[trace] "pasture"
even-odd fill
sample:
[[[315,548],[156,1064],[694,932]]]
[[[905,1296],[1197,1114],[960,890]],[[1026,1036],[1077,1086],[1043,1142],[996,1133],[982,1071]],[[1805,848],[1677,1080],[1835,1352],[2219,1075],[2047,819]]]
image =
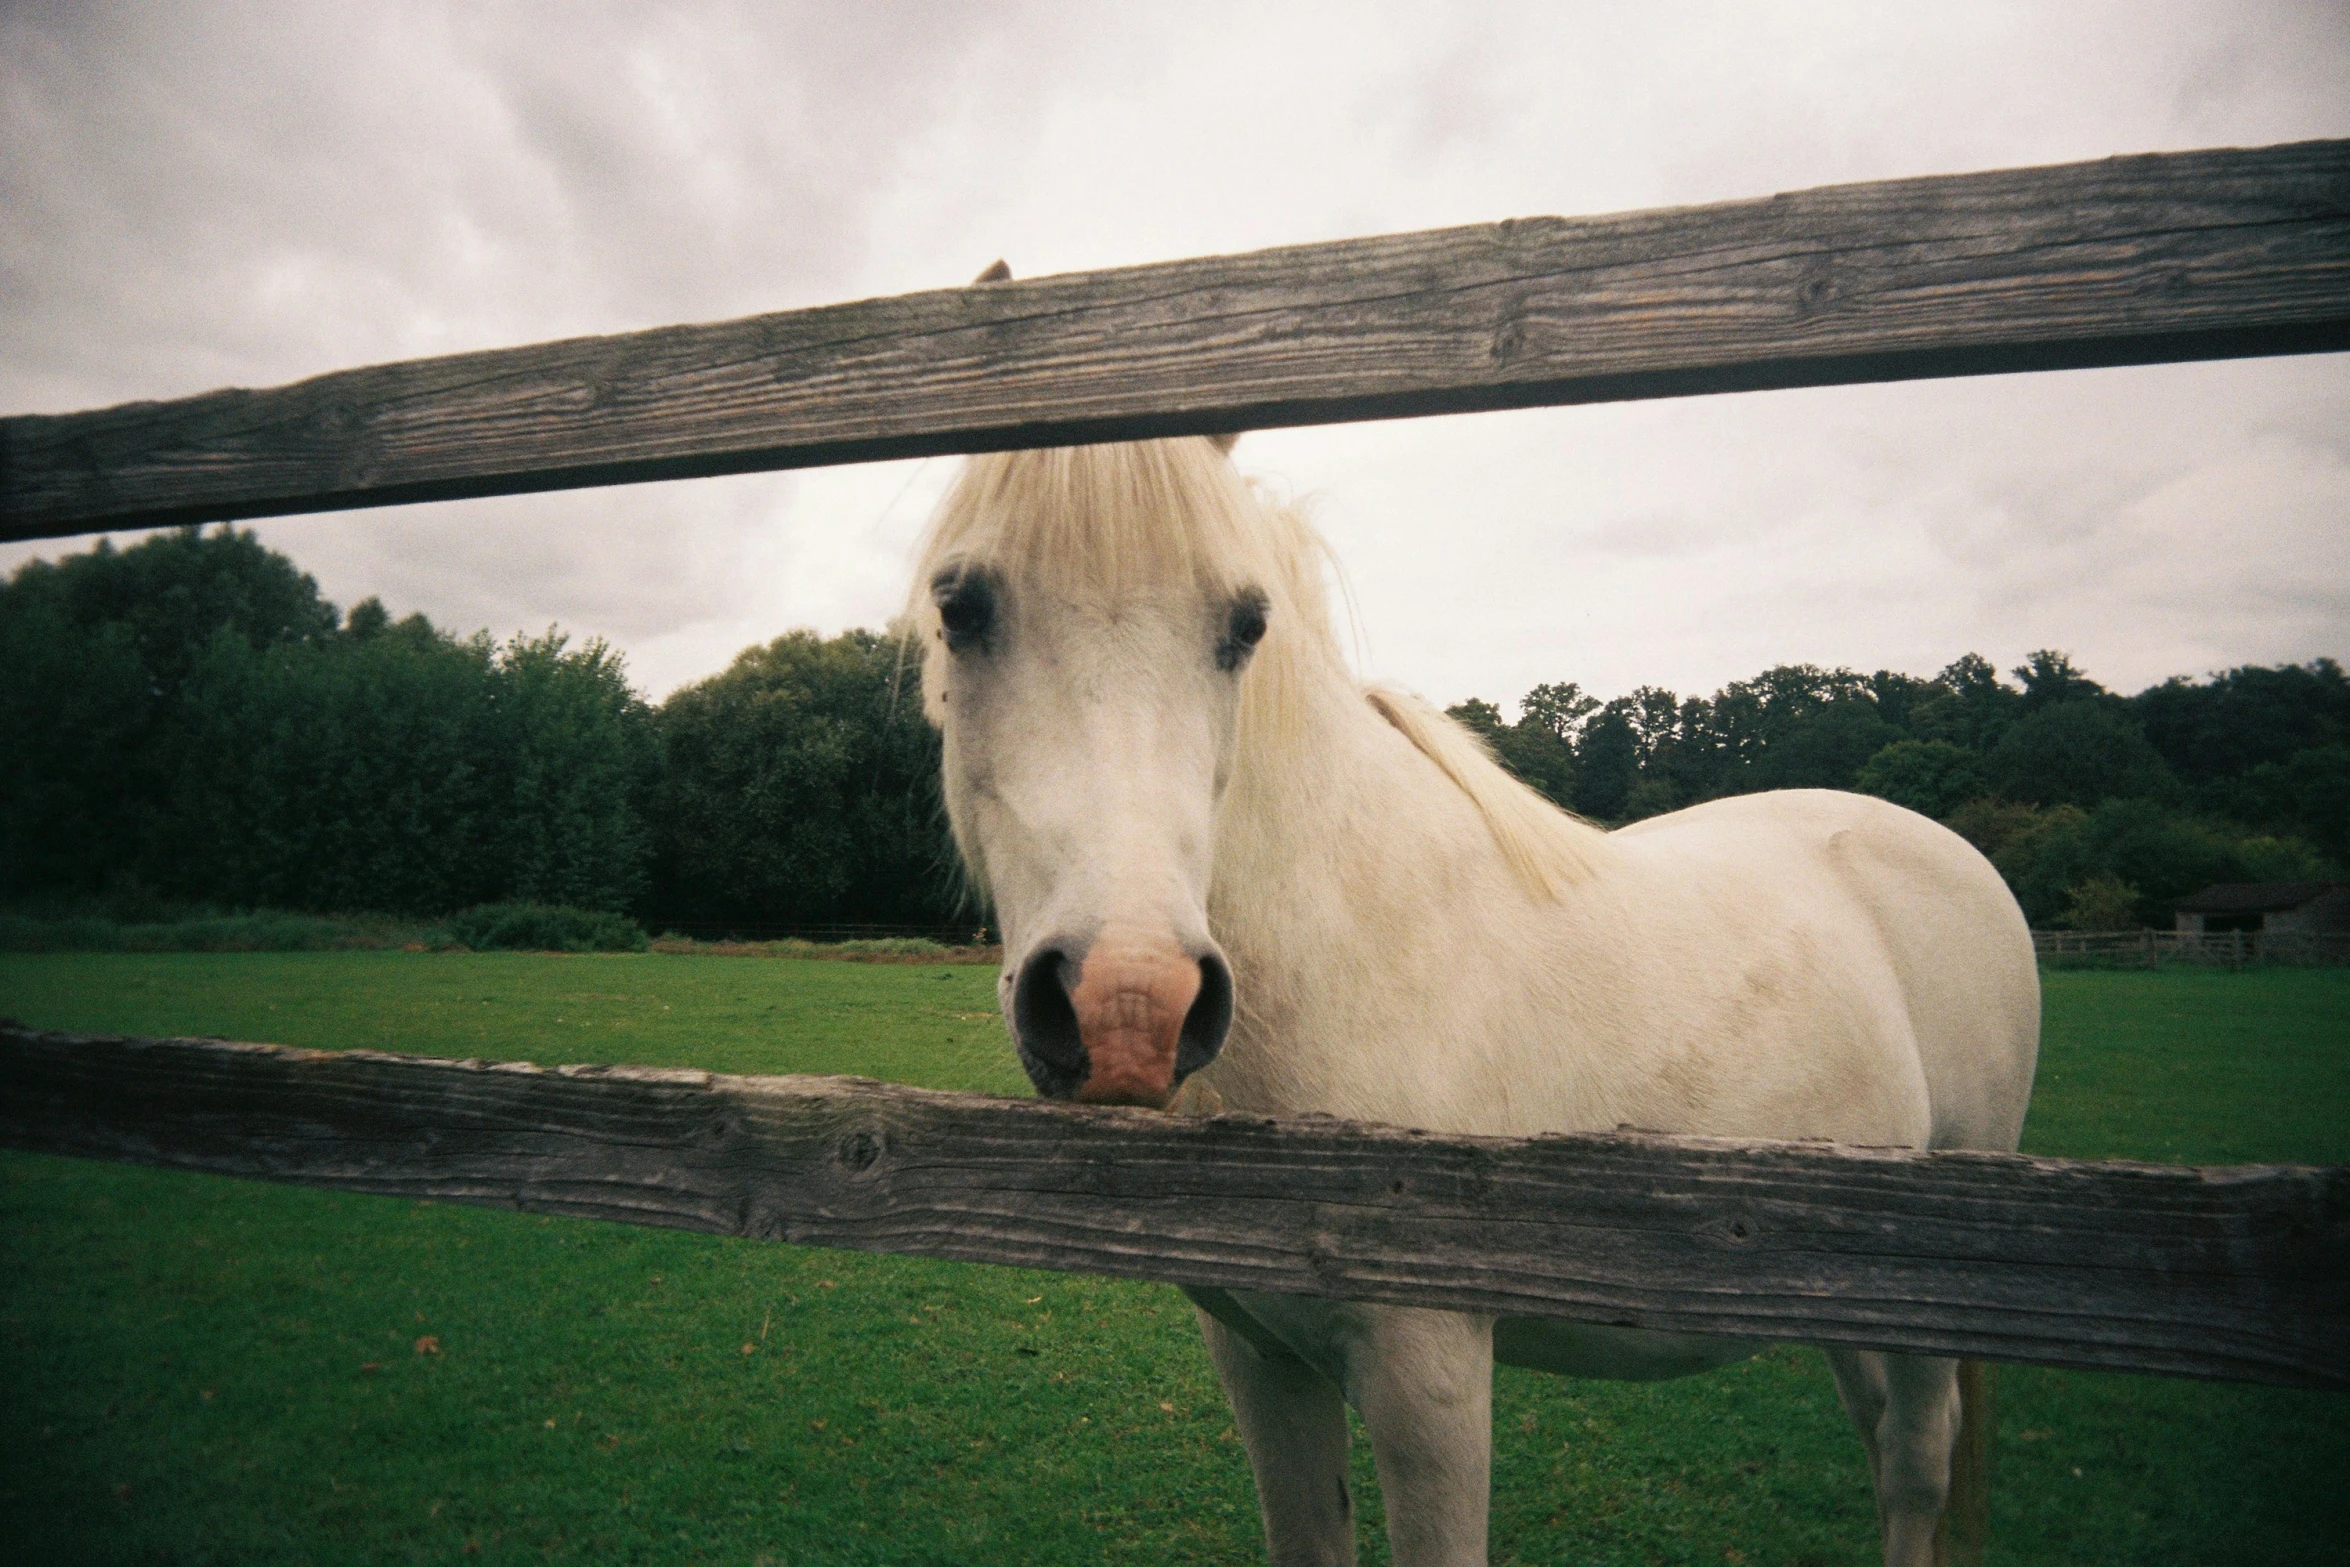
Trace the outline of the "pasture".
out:
[[[0,1428],[0,1501],[26,1559],[106,1562],[499,1561],[816,1563],[1259,1559],[1258,1522],[1245,1464],[1185,1302],[1170,1288],[738,1242],[5,1153],[0,1156],[0,1313],[9,1417]],[[1026,1091],[994,1013],[993,970],[647,955],[573,958],[372,953],[268,955],[31,955],[0,958],[0,1013],[42,1026],[480,1056],[854,1073],[931,1086]],[[1496,1385],[1495,1561],[1868,1563],[1877,1549],[1861,1456],[1816,1353],[1784,1349],[1706,1377],[1653,1386],[1569,1382],[1505,1370]],[[2329,1395],[2006,1367],[2002,1372],[1991,1556],[1996,1562],[2339,1561],[2349,1531],[2350,1405]],[[2032,1153],[2206,1162],[2350,1160],[2350,970],[2049,974],[2041,1075],[2024,1147]],[[1384,1559],[1366,1453],[1357,1446],[1368,1560]]]

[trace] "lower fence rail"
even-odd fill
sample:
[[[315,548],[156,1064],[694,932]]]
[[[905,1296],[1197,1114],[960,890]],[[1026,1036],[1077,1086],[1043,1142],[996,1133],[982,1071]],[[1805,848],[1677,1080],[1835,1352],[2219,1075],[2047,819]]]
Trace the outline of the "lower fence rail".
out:
[[[1193,1117],[919,1090],[852,1078],[731,1076],[679,1069],[498,1063],[197,1040],[60,1034],[0,1023],[0,1144],[21,1149],[798,1243],[1241,1289],[1999,1360],[2350,1390],[2350,1167],[2190,1167],[1639,1134],[1464,1137],[1315,1118]]]

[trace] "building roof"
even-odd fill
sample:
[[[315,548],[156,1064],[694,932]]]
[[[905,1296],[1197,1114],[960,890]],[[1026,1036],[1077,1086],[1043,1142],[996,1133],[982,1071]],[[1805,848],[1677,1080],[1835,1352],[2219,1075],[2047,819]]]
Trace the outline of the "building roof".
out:
[[[2325,882],[2215,884],[2174,905],[2176,912],[2191,914],[2245,914],[2283,912],[2299,908],[2341,888],[2343,884]]]

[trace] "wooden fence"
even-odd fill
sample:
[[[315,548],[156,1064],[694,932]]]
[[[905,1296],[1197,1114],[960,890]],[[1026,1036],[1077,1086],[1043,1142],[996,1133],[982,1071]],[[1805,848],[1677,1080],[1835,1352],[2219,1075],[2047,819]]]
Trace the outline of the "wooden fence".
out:
[[[243,1044],[47,1034],[0,1024],[0,1142],[45,1151],[818,1245],[1512,1315],[1570,1316],[1634,1326],[2350,1390],[2350,1169],[2179,1167],[1628,1134],[1521,1139],[1445,1136],[1319,1118],[1183,1117],[811,1077],[736,1077],[679,1069],[537,1066]]]
[[[2350,933],[2290,930],[2271,931],[2187,932],[2140,929],[2127,931],[2085,932],[2036,930],[2032,933],[2036,954],[2043,963],[2086,965],[2152,967],[2175,964],[2232,967],[2260,964],[2316,966],[2350,964]]]
[[[0,540],[950,452],[1499,408],[1997,372],[2350,348],[2350,142],[2331,141],[1836,187],[1749,201],[1593,218],[1543,218],[963,288],[802,311],[349,370],[282,387],[0,421]]]
[[[350,370],[285,387],[0,421],[0,539],[906,456],[1488,408],[2350,348],[2350,141],[1835,187],[1756,201],[1591,219],[1547,218],[944,291],[749,319]],[[1648,1137],[1446,1138],[1324,1121],[1205,1120],[923,1093],[864,1082],[466,1063],[205,1042],[77,1038],[0,1029],[0,1142],[37,1149],[792,1240],[1239,1287],[2118,1369],[2350,1388],[2350,1170],[2213,1170]]]

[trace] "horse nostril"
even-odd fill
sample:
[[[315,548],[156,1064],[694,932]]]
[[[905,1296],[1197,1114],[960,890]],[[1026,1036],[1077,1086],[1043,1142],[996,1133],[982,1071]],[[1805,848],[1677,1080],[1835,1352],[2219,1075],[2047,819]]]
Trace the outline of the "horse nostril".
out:
[[[1199,990],[1186,1016],[1180,1034],[1174,1074],[1177,1081],[1211,1063],[1218,1054],[1230,1028],[1233,1012],[1233,988],[1229,968],[1220,956],[1211,952],[1200,959],[1201,980]]]
[[[1021,967],[1013,998],[1013,1030],[1016,1049],[1031,1080],[1045,1097],[1068,1097],[1086,1076],[1087,1058],[1070,993],[1078,981],[1080,966],[1056,948],[1046,948],[1033,953]]]

